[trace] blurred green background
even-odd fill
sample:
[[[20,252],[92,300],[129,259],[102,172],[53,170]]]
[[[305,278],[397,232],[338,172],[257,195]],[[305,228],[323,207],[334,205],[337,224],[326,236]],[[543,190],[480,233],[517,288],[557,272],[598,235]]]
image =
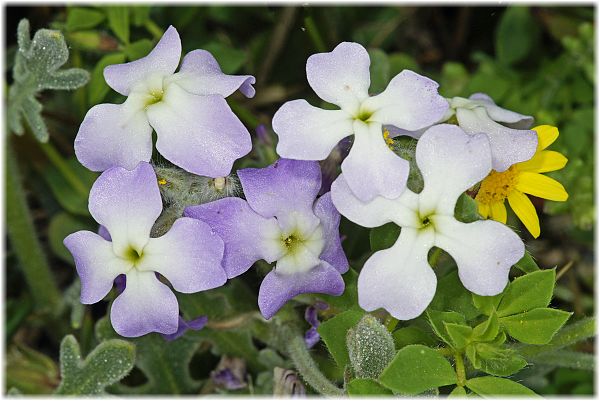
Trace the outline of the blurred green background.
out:
[[[257,96],[250,100],[235,94],[227,100],[252,133],[263,124],[270,135],[271,143],[258,143],[244,165],[264,165],[272,157],[276,138],[270,130],[270,119],[284,101],[304,97],[317,106],[318,100],[307,84],[304,65],[309,54],[330,50],[341,41],[357,41],[369,49],[372,61],[372,92],[382,91],[393,76],[406,67],[439,81],[443,96],[468,96],[475,92],[487,92],[500,106],[536,117],[536,124],[556,125],[562,134],[552,148],[568,156],[569,162],[564,170],[549,174],[563,183],[571,197],[565,204],[534,199],[542,225],[542,236],[534,241],[521,229],[528,248],[543,268],[558,267],[559,278],[553,304],[581,316],[594,315],[594,89],[595,85],[594,44],[594,8],[588,7],[233,7],[217,6],[153,7],[6,7],[5,86],[13,84],[11,71],[16,50],[16,27],[21,18],[29,18],[33,31],[49,27],[63,32],[71,53],[68,65],[90,71],[91,81],[77,91],[44,91],[38,100],[44,105],[43,116],[50,132],[50,144],[39,144],[29,133],[21,137],[9,136],[9,151],[15,154],[38,243],[7,241],[5,267],[5,325],[7,388],[15,387],[25,393],[50,393],[59,381],[57,367],[58,345],[63,335],[74,332],[85,354],[94,346],[93,324],[106,313],[106,304],[80,307],[72,258],[61,243],[66,234],[81,229],[97,229],[87,210],[87,193],[96,176],[78,164],[73,153],[73,141],[85,113],[92,105],[103,102],[120,103],[124,98],[107,87],[101,74],[104,66],[136,59],[148,53],[169,25],[174,25],[181,35],[184,52],[199,48],[210,50],[219,61],[224,72],[256,75]],[[593,394],[593,371],[553,368],[528,385],[541,394]],[[34,289],[22,272],[23,252],[31,252],[33,258],[39,248],[53,275]],[[345,244],[350,258],[357,261],[368,252],[368,239],[358,236]],[[38,289],[55,294],[49,298],[55,303],[40,306]],[[593,340],[580,344],[578,351],[594,353]],[[8,176],[7,189],[16,184]],[[508,224],[519,226],[513,215]],[[208,371],[217,363],[209,359]]]

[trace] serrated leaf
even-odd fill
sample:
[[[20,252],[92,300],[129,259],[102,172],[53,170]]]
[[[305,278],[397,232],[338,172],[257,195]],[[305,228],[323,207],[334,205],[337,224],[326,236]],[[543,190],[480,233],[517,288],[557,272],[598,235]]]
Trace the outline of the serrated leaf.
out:
[[[400,350],[390,364],[383,372],[379,379],[380,383],[396,392],[409,395],[416,395],[430,389],[446,385],[455,384],[457,379],[454,370],[448,361],[440,354],[436,351],[423,345],[410,345]]]
[[[399,236],[401,230],[399,226],[394,223],[387,223],[385,225],[371,229],[369,235],[371,250],[373,251],[377,251],[389,248],[395,243]]]
[[[320,324],[317,330],[337,364],[342,368],[350,364],[350,361],[346,344],[346,337],[348,330],[356,325],[363,316],[365,312],[354,310],[349,310],[335,316]]]
[[[448,344],[452,344],[452,340],[449,336],[446,330],[444,323],[448,323],[465,324],[465,319],[463,315],[457,312],[441,312],[433,310],[426,311],[427,318],[435,334],[442,340]]]
[[[94,27],[101,23],[105,18],[105,14],[102,12],[88,7],[84,8],[80,7],[70,7],[67,12],[66,29],[68,31],[73,31],[85,29],[89,29]]]
[[[116,339],[100,343],[82,362],[79,345],[74,336],[68,335],[63,340],[60,348],[61,382],[55,393],[62,395],[98,395],[105,394],[105,388],[117,382],[127,375],[133,367],[135,356],[135,346],[126,341]]]
[[[505,291],[497,310],[498,316],[502,317],[531,310],[537,308],[548,306],[552,297],[555,283],[555,269],[550,269],[533,272],[517,278],[513,280]]]
[[[562,327],[569,318],[572,313],[550,308],[537,308],[527,312],[506,317],[501,318],[500,322],[505,328],[510,336],[524,343],[531,344],[547,344],[558,330]]]
[[[408,345],[415,344],[420,344],[429,346],[433,346],[437,345],[437,342],[431,335],[420,328],[415,326],[410,326],[401,328],[393,332],[392,336],[397,349],[400,349]]]
[[[128,44],[129,42],[130,31],[129,28],[129,8],[124,6],[107,6],[106,9],[106,13],[108,20],[108,24],[111,29],[115,34],[123,43]]]
[[[482,377],[478,377],[467,380],[466,385],[470,390],[483,397],[503,395],[502,396],[508,395],[519,396],[539,396],[528,388],[520,384],[508,379],[491,376],[484,376]]]
[[[386,388],[379,384],[376,380],[370,379],[365,379],[360,378],[351,380],[348,384],[346,388],[348,395],[353,396],[377,396],[379,395],[384,396],[389,396],[393,394],[390,390]]]
[[[530,273],[541,270],[537,264],[530,253],[526,250],[524,255],[514,266],[518,268],[525,273]]]

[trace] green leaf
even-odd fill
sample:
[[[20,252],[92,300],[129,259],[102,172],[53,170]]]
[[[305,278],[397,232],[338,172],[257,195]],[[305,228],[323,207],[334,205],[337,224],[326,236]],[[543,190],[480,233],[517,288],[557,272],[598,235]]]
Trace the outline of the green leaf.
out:
[[[537,38],[536,21],[532,18],[529,8],[518,6],[513,6],[506,9],[498,25],[496,35],[496,55],[499,61],[508,65],[522,60],[529,55]]]
[[[470,223],[475,221],[480,220],[480,216],[478,212],[478,208],[477,204],[475,200],[465,193],[461,194],[456,203],[455,208],[454,214],[456,219],[462,222],[466,223]]]
[[[333,308],[338,309],[341,311],[346,311],[351,309],[355,309],[359,310],[358,301],[357,284],[358,274],[352,267],[342,276],[345,283],[345,289],[343,294],[339,296],[335,296],[323,294],[318,294],[318,298],[329,304]]]
[[[56,167],[52,166],[42,171],[43,177],[48,184],[56,199],[63,208],[69,212],[78,215],[89,216],[87,196],[83,196],[80,192],[76,191],[73,187],[64,177]],[[86,169],[73,157],[65,161],[74,173],[79,177],[86,187],[91,188],[97,174]]]
[[[508,376],[517,372],[527,365],[527,362],[514,350],[501,346],[490,343],[472,343],[467,346],[466,350],[466,354],[473,367],[486,373],[498,376]]]
[[[448,344],[452,344],[453,343],[446,330],[444,323],[448,323],[465,324],[465,319],[463,315],[457,312],[441,312],[433,310],[426,311],[427,318],[435,334],[441,339]]]
[[[483,397],[503,395],[526,396],[538,396],[532,390],[520,384],[508,379],[490,376],[484,376],[482,377],[478,377],[467,380],[466,385],[470,390]]]
[[[72,90],[80,87],[86,84],[90,78],[90,74],[85,70],[77,68],[70,68],[72,69],[61,70],[57,71],[50,76],[38,85],[38,89],[45,90],[45,89],[56,90]]]
[[[109,6],[105,8],[108,19],[108,23],[110,28],[115,34],[123,43],[128,44],[130,35],[129,24],[129,7],[123,6]]]
[[[456,349],[463,349],[470,341],[472,335],[473,329],[469,326],[460,324],[452,323],[444,323],[445,330],[448,334],[451,341],[451,345]]]
[[[55,393],[62,395],[100,395],[105,394],[105,388],[119,381],[129,373],[133,367],[135,356],[135,346],[126,341],[116,339],[100,343],[82,362],[79,345],[74,336],[68,335],[63,340],[60,348],[61,382]]]
[[[440,93],[446,97],[451,97],[463,95],[467,84],[469,80],[469,73],[463,64],[456,62],[446,62],[442,67],[441,77],[439,81],[440,85]]]
[[[203,48],[212,54],[218,62],[222,70],[226,74],[232,74],[237,72],[247,60],[247,53],[243,50],[231,47],[219,42],[211,42],[203,46]]]
[[[473,306],[471,294],[468,290],[466,290],[459,277],[457,269],[453,269],[447,274],[439,279],[435,296],[429,306],[430,309],[442,311],[453,311],[461,313],[468,320],[480,315],[479,311]]]
[[[320,324],[317,330],[337,364],[342,368],[350,364],[350,361],[346,344],[346,337],[348,330],[356,325],[363,316],[365,312],[353,310],[349,310],[335,316]]]
[[[75,31],[85,29],[89,29],[94,27],[101,23],[105,19],[105,15],[103,12],[90,8],[72,7],[68,9],[66,24],[66,31]]]
[[[369,49],[368,52],[371,61],[370,70],[370,74],[371,84],[369,88],[370,93],[380,93],[385,89],[390,79],[390,64],[386,53],[380,49],[376,48],[374,49]]]
[[[104,69],[109,65],[123,63],[125,60],[125,55],[122,53],[114,53],[103,56],[97,63],[91,75],[90,83],[88,91],[88,104],[91,106],[99,103],[103,100],[110,89],[106,83],[103,74]]]
[[[487,320],[483,322],[477,326],[473,329],[473,339],[477,341],[481,341],[485,342],[494,340],[498,334],[499,330],[499,320],[496,314],[492,313]]]
[[[517,313],[520,313],[534,309],[548,306],[552,297],[555,283],[555,269],[549,269],[533,272],[517,278],[511,282],[505,292],[497,310],[498,316],[503,317]]]
[[[420,69],[420,67],[412,56],[408,54],[400,52],[389,54],[388,58],[390,66],[390,77],[394,76],[406,69],[415,71]]]
[[[563,328],[556,333],[549,344],[540,346],[538,345],[520,345],[518,348],[519,352],[528,359],[532,358],[543,353],[555,351],[595,336],[596,332],[595,325],[595,318],[591,317],[584,318]]]
[[[526,250],[524,255],[514,266],[518,268],[525,273],[530,273],[541,270],[537,264],[530,253]]]
[[[409,395],[416,395],[430,389],[446,385],[455,384],[457,379],[454,370],[448,361],[436,351],[423,345],[409,345],[398,352],[396,356],[380,377],[380,383],[396,392]]]
[[[125,46],[124,52],[128,60],[135,60],[139,59],[148,55],[154,46],[154,44],[151,40],[147,39],[142,39],[135,42],[129,44]]]
[[[466,397],[467,395],[465,388],[460,386],[456,386],[451,392],[448,396],[449,398],[456,397]]]
[[[472,293],[472,297],[473,303],[477,309],[487,316],[491,315],[497,308],[502,298],[502,293],[494,296],[482,296]]]
[[[365,379],[357,378],[359,379],[354,379],[348,383],[346,388],[348,395],[353,396],[375,396],[380,395],[385,396],[389,396],[393,394],[390,390],[382,386],[376,381],[372,379]]]
[[[355,373],[358,378],[377,378],[393,358],[395,354],[395,350],[393,338],[385,326],[380,323],[377,318],[367,314],[352,328],[347,331],[346,341],[350,363]]]
[[[373,251],[377,251],[389,248],[395,243],[399,236],[400,232],[400,227],[394,223],[390,222],[382,226],[371,229],[369,235],[371,250]]]
[[[543,353],[529,359],[533,363],[539,365],[547,365],[555,367],[561,367],[573,369],[577,369],[594,371],[595,367],[595,358],[593,354],[567,350],[557,350],[554,351]]]
[[[66,248],[63,243],[64,238],[70,234],[82,230],[88,230],[93,231],[97,228],[90,224],[82,221],[65,212],[59,212],[51,218],[48,230],[48,238],[50,247],[54,254],[66,262],[73,264],[73,256]]]
[[[137,5],[130,8],[132,25],[137,26],[141,26],[145,24],[149,20],[150,12],[150,6],[143,6]]]
[[[421,344],[429,346],[433,346],[437,345],[437,342],[431,335],[420,328],[415,326],[410,326],[401,328],[393,332],[392,337],[394,338],[394,342],[397,349],[401,349],[407,345],[414,344]]]
[[[500,322],[512,337],[524,343],[531,344],[547,344],[558,330],[562,327],[569,318],[572,313],[560,310],[549,308],[537,308],[527,312],[506,317],[501,318]]]

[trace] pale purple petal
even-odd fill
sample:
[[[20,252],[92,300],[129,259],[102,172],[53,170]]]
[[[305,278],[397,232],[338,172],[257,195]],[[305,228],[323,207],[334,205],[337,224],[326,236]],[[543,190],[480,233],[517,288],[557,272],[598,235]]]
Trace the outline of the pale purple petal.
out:
[[[434,222],[436,229],[435,245],[439,247],[450,254],[457,264],[460,279],[467,289],[479,295],[490,296],[499,294],[507,285],[510,268],[523,257],[525,249],[522,241],[517,234],[508,227],[495,221],[487,220],[465,224],[457,221],[452,216],[436,216]]]
[[[320,220],[323,231],[323,237],[325,240],[325,247],[319,257],[330,264],[342,274],[349,270],[349,264],[341,244],[339,229],[339,225],[341,217],[338,211],[334,206],[331,199],[331,193],[329,192],[320,197],[315,203],[314,208],[314,213]]]
[[[281,159],[266,168],[250,168],[239,170],[238,175],[246,198],[251,208],[256,212],[266,218],[276,216],[280,224],[286,225],[286,221],[296,219],[295,215],[300,215],[307,225],[314,226],[318,225],[318,220],[313,213],[313,205],[321,185],[321,172],[318,162],[285,159]]]
[[[382,130],[388,130],[390,138],[395,138],[401,136],[409,136],[414,138],[419,139],[423,134],[430,126],[425,127],[415,131],[411,131],[399,128],[392,125],[384,125]]]
[[[409,173],[409,162],[395,154],[387,145],[384,140],[381,125],[376,123],[368,125],[361,122],[355,122],[355,128],[354,143],[348,155],[342,163],[341,168],[347,183],[357,198],[364,202],[368,202],[379,196],[391,199],[397,198],[406,188],[406,184]]]
[[[310,349],[316,345],[319,341],[320,340],[320,336],[318,332],[316,327],[312,327],[306,331],[304,336],[304,340],[307,348]]]
[[[419,208],[423,217],[435,211],[438,214],[454,215],[456,201],[461,194],[483,179],[491,170],[490,146],[486,136],[482,134],[474,135],[468,135],[459,126],[448,124],[441,124],[428,129],[418,142],[416,150],[416,160],[424,181],[424,188],[420,195]]]
[[[275,114],[272,121],[273,129],[278,136],[277,153],[282,157],[305,160],[322,160],[326,158],[339,141],[353,133],[352,118],[348,113],[342,110],[325,110],[312,106],[304,99],[285,102]]]
[[[213,231],[209,225],[202,221],[187,217],[183,217],[176,220],[170,230],[160,238],[151,238],[143,251],[143,256],[137,267],[140,271],[156,271],[165,277],[177,292],[192,293],[218,287],[226,283],[227,277],[221,263],[224,250],[223,240]]]
[[[468,98],[475,101],[486,109],[487,113],[492,120],[503,123],[512,128],[519,129],[526,129],[530,128],[534,121],[533,117],[514,112],[500,107],[496,105],[492,98],[485,94],[481,93],[475,93]]]
[[[343,293],[345,285],[340,273],[333,267],[326,262],[322,262],[321,264],[306,272],[294,274],[279,274],[275,270],[267,274],[260,286],[258,300],[259,308],[262,314],[266,319],[270,319],[286,302],[298,295],[305,293],[321,293],[338,296]]]
[[[113,282],[118,275],[126,272],[131,266],[131,264],[116,256],[113,251],[112,244],[96,234],[89,231],[79,231],[67,236],[63,242],[73,256],[78,274],[81,281],[81,302],[84,304],[92,304],[100,301],[106,296],[113,286]]]
[[[366,261],[358,277],[358,304],[367,311],[373,311],[379,308],[383,308],[396,318],[402,320],[408,320],[418,317],[426,308],[432,300],[436,290],[437,278],[427,260],[428,251],[432,247],[434,240],[433,230],[421,231],[406,227],[403,227],[399,238],[392,247],[375,253]]]
[[[173,341],[182,336],[189,330],[195,330],[193,331],[201,330],[205,326],[208,321],[207,316],[200,316],[196,318],[189,321],[186,321],[183,317],[179,316],[178,325],[177,331],[172,334],[162,334],[163,338],[168,341]]]
[[[111,65],[104,69],[104,76],[108,85],[116,91],[123,95],[127,96],[135,84],[143,81],[153,75],[166,76],[174,73],[179,63],[181,56],[181,43],[178,32],[173,26],[169,27],[152,51],[146,56],[142,58],[128,63]]]
[[[99,225],[99,227],[97,233],[99,235],[103,238],[108,241],[112,241],[110,234],[106,228],[105,226]]]
[[[177,300],[171,289],[157,279],[154,272],[140,272],[133,268],[127,274],[126,287],[123,293],[116,298],[112,305],[110,316],[113,327],[118,334],[125,337],[136,337],[153,332],[165,334],[174,334],[178,329],[179,309]]]
[[[368,53],[361,44],[350,42],[342,42],[330,52],[313,54],[307,60],[306,69],[308,82],[318,96],[327,102],[335,104],[343,108],[356,106],[367,97],[370,84],[370,74],[369,70],[370,60]]]
[[[535,152],[537,147],[537,134],[532,130],[518,130],[506,127],[495,122],[489,117],[485,109],[480,106],[472,110],[462,108],[458,108],[456,113],[459,124],[467,133],[472,134],[482,133],[486,134],[490,142],[493,169],[501,172],[506,170],[513,164],[531,159]]]
[[[162,202],[154,169],[147,163],[141,162],[134,170],[130,171],[120,167],[115,167],[105,171],[96,181],[91,188],[89,199],[89,210],[94,219],[100,224],[106,227],[112,239],[113,249],[119,255],[131,247],[140,253],[148,241],[152,227],[162,210]]]
[[[274,218],[265,218],[253,211],[244,199],[233,197],[229,197],[212,202],[186,208],[183,215],[201,220],[208,224],[223,240],[225,244],[223,262],[223,266],[228,278],[233,278],[245,272],[258,260],[263,259],[271,263],[280,257],[282,249],[273,245],[281,241],[278,226]]]
[[[75,154],[80,163],[92,171],[102,171],[115,166],[120,166],[131,170],[141,161],[149,161],[152,154],[152,131],[144,112],[129,112],[125,105],[105,104],[99,104],[89,110],[79,128],[74,144]]]
[[[437,82],[409,70],[404,70],[393,78],[383,92],[366,100],[361,107],[374,113],[369,120],[395,126],[412,132],[436,123],[443,117],[449,107],[448,101],[439,95]]]
[[[171,83],[166,91],[162,101],[148,107],[147,114],[151,125],[157,132],[156,148],[163,157],[180,167],[192,173],[215,178],[226,176],[231,172],[234,161],[248,153],[252,146],[249,132],[231,110],[223,97],[219,95],[201,96],[194,95],[185,91],[175,83]]]
[[[251,98],[255,95],[255,90],[252,85],[255,83],[255,77],[248,75],[228,75],[223,73],[216,59],[208,51],[199,49],[187,53],[183,60],[179,71],[174,78],[179,85],[189,92],[198,95],[205,95],[218,94],[226,98],[239,89],[246,97]]]

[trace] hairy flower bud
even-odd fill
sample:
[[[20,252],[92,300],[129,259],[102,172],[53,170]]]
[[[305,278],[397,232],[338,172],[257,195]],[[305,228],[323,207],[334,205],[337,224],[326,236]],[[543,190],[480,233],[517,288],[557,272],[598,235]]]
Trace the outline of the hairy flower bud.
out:
[[[377,378],[383,370],[391,361],[395,354],[394,342],[392,337],[385,327],[374,317],[370,315],[365,315],[356,326],[348,331],[346,341],[352,367],[357,377],[362,378]]]

